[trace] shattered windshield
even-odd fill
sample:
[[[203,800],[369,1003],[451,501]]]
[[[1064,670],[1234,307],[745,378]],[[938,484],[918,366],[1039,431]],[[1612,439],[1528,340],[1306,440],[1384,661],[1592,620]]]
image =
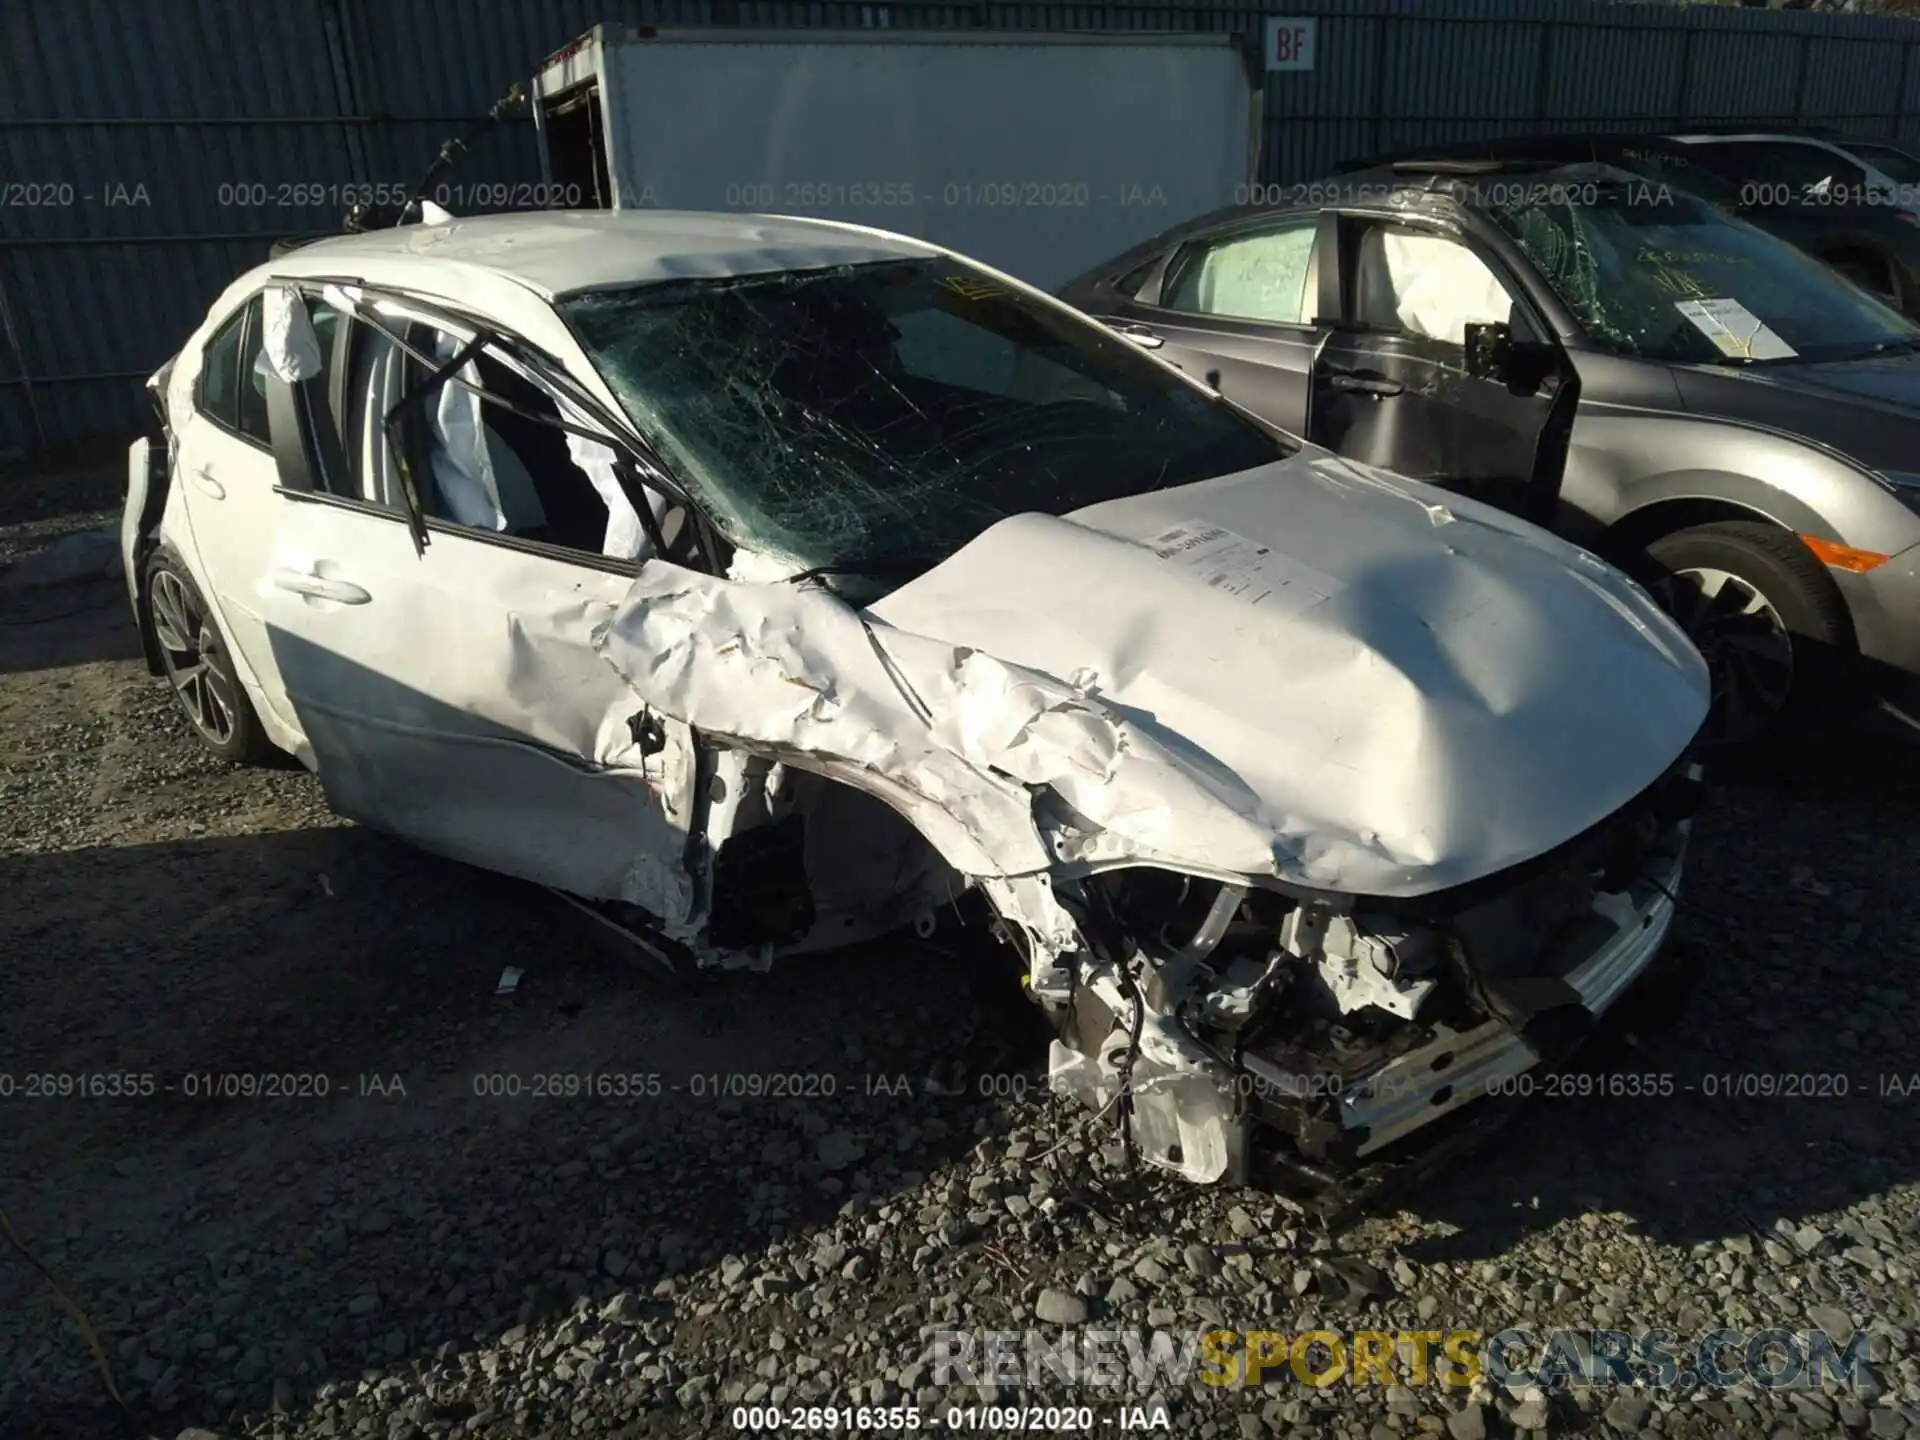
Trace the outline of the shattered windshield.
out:
[[[1283,457],[1290,447],[1222,402],[1195,389],[1121,339],[947,258],[913,258],[812,271],[652,284],[562,299],[557,305],[633,421],[685,476],[733,543],[823,569],[935,563],[1001,518],[1022,512],[1064,513],[1096,502],[1240,471]]]
[[[1920,343],[1920,329],[1793,246],[1684,194],[1639,180],[1543,186],[1546,201],[1529,192],[1521,203],[1488,207],[1486,212],[1530,258],[1591,338],[1620,353],[1668,363],[1727,363],[1853,358]]]

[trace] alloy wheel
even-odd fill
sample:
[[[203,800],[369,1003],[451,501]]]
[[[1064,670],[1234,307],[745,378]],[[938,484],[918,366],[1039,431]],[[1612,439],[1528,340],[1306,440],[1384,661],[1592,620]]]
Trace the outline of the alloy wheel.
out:
[[[1774,723],[1786,707],[1792,689],[1795,668],[1792,636],[1776,607],[1750,580],[1710,566],[1674,569],[1652,586],[1655,598],[1682,627],[1707,663],[1712,683],[1712,707],[1702,735],[1702,743],[1718,749],[1754,739]]]
[[[221,654],[218,636],[197,598],[174,572],[164,568],[155,570],[149,587],[152,614],[165,672],[191,722],[204,738],[216,746],[225,746],[233,737],[236,721],[231,681],[216,660]]]

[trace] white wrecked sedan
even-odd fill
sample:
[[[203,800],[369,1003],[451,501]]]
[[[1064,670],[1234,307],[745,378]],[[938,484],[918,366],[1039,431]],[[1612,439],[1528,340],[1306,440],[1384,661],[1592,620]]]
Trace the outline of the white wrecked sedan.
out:
[[[1670,922],[1697,777],[1686,756],[1710,696],[1698,654],[1636,586],[1591,556],[1499,511],[1302,446],[1047,295],[933,246],[851,226],[773,218],[633,211],[449,220],[311,244],[243,275],[153,382],[167,442],[134,445],[122,542],[147,651],[208,746],[237,761],[280,747],[314,768],[336,810],[437,852],[556,889],[672,964],[755,965],[934,921],[963,894],[982,896],[1056,1030],[1052,1083],[1112,1115],[1144,1159],[1200,1182],[1247,1179],[1254,1158],[1335,1180],[1421,1152],[1417,1132],[1570,1046],[1654,964]]]

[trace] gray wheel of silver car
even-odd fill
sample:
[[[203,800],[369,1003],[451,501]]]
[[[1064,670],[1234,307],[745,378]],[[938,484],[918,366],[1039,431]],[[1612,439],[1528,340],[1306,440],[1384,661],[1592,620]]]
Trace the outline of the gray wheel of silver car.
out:
[[[1700,740],[1705,747],[1724,752],[1756,749],[1775,742],[1799,738],[1833,715],[1853,650],[1851,624],[1842,598],[1822,565],[1796,536],[1764,522],[1732,521],[1692,527],[1657,539],[1647,547],[1650,591],[1686,631],[1707,662],[1713,685],[1713,705]]]
[[[163,552],[155,555],[146,572],[146,593],[151,621],[165,676],[196,735],[208,749],[233,764],[253,763],[267,758],[271,750],[252,705],[234,672],[228,649],[206,603],[190,575],[175,558]]]

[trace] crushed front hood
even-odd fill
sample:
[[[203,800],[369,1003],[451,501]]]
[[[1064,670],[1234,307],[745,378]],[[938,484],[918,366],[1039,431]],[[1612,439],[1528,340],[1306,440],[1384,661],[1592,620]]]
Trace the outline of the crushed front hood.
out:
[[[1710,692],[1704,664],[1681,632],[1625,577],[1585,552],[1490,508],[1313,450],[1256,471],[1090,507],[1065,517],[1026,514],[1002,521],[934,570],[870,607],[889,650],[903,631],[1063,680],[1123,722],[1121,746],[1142,739],[1201,783],[1157,815],[1150,787],[1115,807],[1066,794],[1081,812],[1171,860],[1213,865],[1257,834],[1272,863],[1241,867],[1314,888],[1386,896],[1430,894],[1530,859],[1595,824],[1647,786],[1683,751],[1705,718]],[[1192,808],[1201,793],[1219,798],[1210,816]]]

